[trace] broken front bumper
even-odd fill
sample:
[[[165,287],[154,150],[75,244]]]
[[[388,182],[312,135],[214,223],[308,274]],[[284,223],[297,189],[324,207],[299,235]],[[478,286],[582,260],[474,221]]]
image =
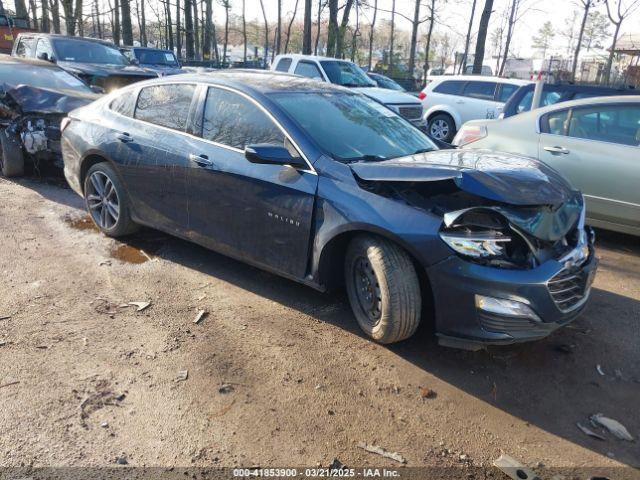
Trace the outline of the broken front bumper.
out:
[[[508,344],[540,339],[576,318],[584,309],[588,299],[598,262],[591,246],[589,257],[581,266],[574,266],[555,260],[550,260],[532,270],[509,270],[478,265],[453,256],[427,269],[433,292],[436,326],[440,344],[470,349],[477,349],[490,344]],[[520,309],[482,307],[486,303],[478,299],[506,300],[505,304],[516,306],[521,305]]]

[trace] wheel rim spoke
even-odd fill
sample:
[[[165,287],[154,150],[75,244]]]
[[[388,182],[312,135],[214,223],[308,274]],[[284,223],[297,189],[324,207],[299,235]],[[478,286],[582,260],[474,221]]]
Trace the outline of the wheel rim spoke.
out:
[[[88,190],[86,196],[86,200],[88,208],[95,222],[103,229],[109,229],[114,227],[118,222],[120,212],[118,195],[115,186],[110,178],[103,172],[98,171],[91,174]]]

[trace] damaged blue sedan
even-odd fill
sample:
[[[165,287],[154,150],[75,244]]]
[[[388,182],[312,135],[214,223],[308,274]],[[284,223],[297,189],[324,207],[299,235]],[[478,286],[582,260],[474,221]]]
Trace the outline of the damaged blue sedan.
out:
[[[584,199],[557,172],[532,159],[487,151],[438,150],[428,137],[394,112],[368,98],[344,88],[284,74],[238,71],[173,77],[131,85],[71,113],[63,123],[62,145],[66,179],[83,198],[94,222],[107,235],[117,237],[132,234],[141,225],[153,227],[323,291],[334,286],[345,286],[358,325],[374,340],[385,344],[409,338],[422,322],[433,323],[441,344],[474,350],[488,344],[506,344],[542,338],[574,319],[586,306],[597,265],[591,233],[585,227]]]

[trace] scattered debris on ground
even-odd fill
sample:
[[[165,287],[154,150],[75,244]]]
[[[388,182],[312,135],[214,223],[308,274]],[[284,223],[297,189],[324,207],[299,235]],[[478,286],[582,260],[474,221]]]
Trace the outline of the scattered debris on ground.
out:
[[[207,312],[204,310],[199,310],[194,320],[193,319],[193,323],[198,324],[207,316]]]
[[[607,439],[606,438],[583,425],[579,422],[575,423],[579,429],[584,433],[587,435],[600,440],[604,441]]]
[[[597,372],[602,376],[604,376],[606,375],[602,369],[601,365],[599,364],[597,364],[596,367]]]
[[[344,470],[346,469],[345,465],[337,458],[334,458],[333,462],[329,465],[329,469],[332,470]]]
[[[234,390],[233,386],[230,384],[224,384],[219,387],[218,392],[222,394],[227,394],[233,392]]]
[[[364,450],[393,460],[402,464],[406,463],[406,459],[396,452],[390,452],[379,446],[375,445],[369,445],[365,443],[359,443],[358,447]]]
[[[427,387],[419,387],[421,399],[433,399],[437,397],[437,392]]]
[[[177,372],[176,381],[186,381],[188,378],[188,370],[182,370]]]
[[[616,420],[606,417],[601,413],[596,413],[590,417],[592,424],[601,426],[607,430],[617,438],[623,440],[632,442],[634,439],[626,428],[626,427]]]
[[[128,305],[137,307],[135,312],[141,312],[148,308],[151,304],[151,302],[142,302],[136,301],[138,302],[129,302]]]
[[[10,382],[3,384],[0,385],[0,388],[2,388],[18,384],[21,382],[19,381],[13,381],[11,382]]]
[[[11,315],[0,315],[0,320],[4,320],[12,318],[11,317]]]
[[[128,461],[126,457],[125,456],[121,456],[116,458],[116,463],[120,465],[128,465]]]
[[[540,480],[540,478],[529,468],[525,466],[520,462],[506,454],[502,454],[499,458],[494,461],[493,465],[499,469],[513,480]]]
[[[110,390],[108,381],[101,380],[96,383],[95,391],[87,396],[80,404],[80,418],[81,424],[84,428],[88,428],[87,421],[91,414],[107,406],[118,406],[125,399],[126,395],[125,393],[118,394]]]

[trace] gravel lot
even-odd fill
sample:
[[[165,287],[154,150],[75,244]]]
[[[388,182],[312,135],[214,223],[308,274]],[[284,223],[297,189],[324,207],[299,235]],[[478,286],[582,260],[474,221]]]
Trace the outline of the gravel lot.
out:
[[[0,466],[110,466],[123,459],[133,466],[327,466],[336,458],[350,466],[399,466],[395,461],[358,449],[360,441],[402,454],[409,466],[486,466],[504,452],[533,467],[578,467],[593,472],[596,467],[640,466],[640,442],[624,442],[607,433],[604,441],[588,437],[575,426],[577,421],[589,426],[588,415],[600,412],[623,423],[636,439],[640,434],[640,241],[632,237],[598,231],[600,267],[588,311],[569,327],[540,342],[473,353],[438,347],[427,325],[410,341],[388,347],[375,345],[360,334],[344,295],[325,295],[158,232],[146,231],[121,243],[101,235],[89,224],[80,199],[59,180],[0,180],[0,270],[3,276],[0,298],[0,324]],[[617,471],[637,479],[639,470],[627,468]],[[152,302],[141,312],[127,302]],[[200,308],[208,312],[199,324],[193,323]],[[180,381],[181,370],[189,375]]]

